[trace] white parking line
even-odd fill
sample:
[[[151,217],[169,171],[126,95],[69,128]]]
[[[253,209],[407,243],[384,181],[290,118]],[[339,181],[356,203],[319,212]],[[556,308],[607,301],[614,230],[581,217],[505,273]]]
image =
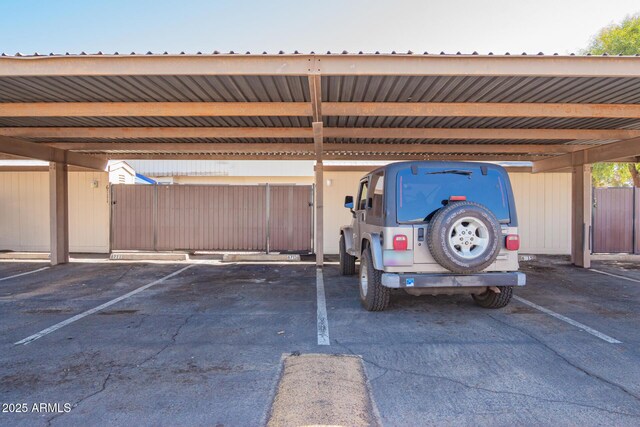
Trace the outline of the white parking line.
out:
[[[326,306],[325,292],[324,288],[323,275],[322,269],[317,269],[316,274],[317,300],[317,333],[318,345],[330,345],[328,322]]]
[[[130,297],[175,276],[198,264],[191,264],[159,279],[136,289],[130,292],[91,309],[74,316],[17,342],[13,345],[26,345],[36,340],[61,328],[77,321],[85,317],[98,312],[121,301]]]
[[[640,280],[635,279],[624,276],[606,272],[595,269],[591,269],[588,271],[592,271],[597,273],[614,277],[633,282],[640,283]]]
[[[50,267],[47,266],[42,268],[26,272],[25,272],[2,278],[0,278],[0,282],[3,281],[23,276],[28,275],[49,269]]]
[[[598,331],[583,324],[560,314],[536,304],[523,298],[514,295],[513,298],[518,301],[522,303],[538,310],[548,315],[565,322],[571,325],[583,330],[588,333],[611,344],[621,344],[622,342]]]

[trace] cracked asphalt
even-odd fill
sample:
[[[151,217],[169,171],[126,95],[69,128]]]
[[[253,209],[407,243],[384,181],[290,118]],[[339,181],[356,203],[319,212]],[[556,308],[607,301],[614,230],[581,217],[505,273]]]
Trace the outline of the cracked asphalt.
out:
[[[355,277],[341,277],[333,264],[323,271],[331,346],[317,346],[315,267],[311,264],[267,265],[247,264],[197,265],[151,288],[23,346],[13,346],[16,341],[183,268],[184,264],[104,263],[75,263],[0,282],[0,403],[71,403],[69,413],[0,413],[0,425],[187,425],[228,426],[265,425],[281,370],[282,355],[295,352],[355,354],[361,356],[382,425],[639,425],[640,415],[640,284],[571,267],[563,257],[544,257],[521,266],[528,275],[528,286],[515,291],[519,296],[575,320],[623,342],[613,345],[516,301],[503,310],[482,310],[467,296],[413,297],[395,292],[388,312],[370,313],[360,309]],[[630,263],[596,262],[593,268],[640,280],[640,266]],[[0,263],[0,278],[43,266],[39,264]]]

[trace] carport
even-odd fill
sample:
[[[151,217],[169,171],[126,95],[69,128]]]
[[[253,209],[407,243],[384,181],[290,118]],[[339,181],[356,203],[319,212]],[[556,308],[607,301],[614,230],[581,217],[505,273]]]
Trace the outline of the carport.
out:
[[[145,54],[0,56],[0,152],[7,158],[24,157],[50,161],[51,263],[56,264],[68,262],[68,166],[105,170],[107,159],[140,159],[315,160],[315,248],[318,267],[323,264],[323,160],[399,160],[422,159],[496,161],[533,161],[533,173],[572,169],[572,263],[584,267],[590,267],[591,185],[590,164],[605,161],[635,161],[640,154],[640,57],[531,55],[335,54],[214,54]]]

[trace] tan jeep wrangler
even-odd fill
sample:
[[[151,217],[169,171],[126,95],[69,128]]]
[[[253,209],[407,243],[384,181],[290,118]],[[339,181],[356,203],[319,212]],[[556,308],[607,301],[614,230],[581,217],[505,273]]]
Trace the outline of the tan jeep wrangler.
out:
[[[370,311],[383,311],[389,304],[390,288],[401,288],[411,295],[470,294],[480,307],[499,308],[506,306],[511,299],[514,286],[525,286],[526,276],[517,271],[519,242],[516,210],[510,180],[504,168],[491,164],[464,162],[441,162],[421,161],[395,163],[376,169],[361,179],[356,199],[349,195],[345,199],[345,206],[351,210],[353,217],[351,225],[342,227],[340,234],[340,270],[343,275],[356,274],[356,258],[360,259],[359,279],[360,297],[363,307]]]

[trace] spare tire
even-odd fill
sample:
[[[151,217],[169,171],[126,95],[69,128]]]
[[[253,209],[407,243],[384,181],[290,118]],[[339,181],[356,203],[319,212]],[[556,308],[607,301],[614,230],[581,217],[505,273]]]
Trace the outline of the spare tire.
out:
[[[427,234],[427,243],[433,259],[443,267],[455,273],[472,273],[482,271],[495,261],[501,247],[501,226],[491,211],[481,204],[464,201],[462,202],[451,202],[436,212],[429,223]]]

